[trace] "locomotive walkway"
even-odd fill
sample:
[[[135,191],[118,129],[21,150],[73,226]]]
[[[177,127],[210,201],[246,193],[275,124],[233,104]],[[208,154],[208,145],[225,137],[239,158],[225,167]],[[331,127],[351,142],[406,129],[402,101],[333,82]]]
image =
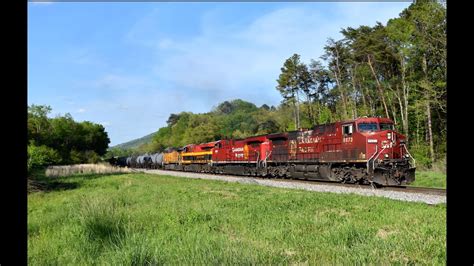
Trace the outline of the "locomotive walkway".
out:
[[[349,185],[336,183],[325,183],[297,180],[292,180],[270,179],[249,177],[225,175],[217,175],[204,173],[182,172],[176,171],[141,169],[133,169],[133,171],[142,172],[150,174],[166,175],[189,178],[217,180],[229,182],[235,182],[247,184],[254,184],[275,187],[308,190],[318,192],[324,192],[354,194],[366,196],[371,196],[384,197],[392,199],[413,202],[421,202],[429,204],[435,204],[446,203],[446,197],[442,190],[430,189],[423,188],[419,189],[410,187],[404,188],[394,188],[388,187],[381,189],[375,189],[368,186]]]

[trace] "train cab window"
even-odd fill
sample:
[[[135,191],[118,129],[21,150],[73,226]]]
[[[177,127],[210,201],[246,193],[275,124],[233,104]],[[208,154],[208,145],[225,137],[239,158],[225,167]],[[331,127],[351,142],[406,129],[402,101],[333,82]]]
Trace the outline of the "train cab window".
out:
[[[343,125],[342,127],[343,135],[352,135],[353,131],[353,127],[352,124],[347,124],[349,125]]]
[[[377,123],[373,122],[369,123],[359,123],[358,126],[358,131],[361,132],[367,132],[376,131],[378,130],[378,126]]]
[[[324,125],[320,125],[316,127],[315,130],[315,134],[321,135],[325,133],[325,127]]]
[[[248,142],[247,145],[249,145],[254,148],[258,148],[259,146],[262,142],[258,141],[254,142]]]
[[[284,145],[286,140],[284,139],[275,139],[271,141],[273,142],[272,143],[275,145]]]
[[[325,130],[327,134],[331,134],[335,133],[335,125],[333,124],[328,124],[327,126],[326,124]]]
[[[389,123],[380,123],[380,129],[381,131],[386,130],[394,130],[394,128],[393,124]]]

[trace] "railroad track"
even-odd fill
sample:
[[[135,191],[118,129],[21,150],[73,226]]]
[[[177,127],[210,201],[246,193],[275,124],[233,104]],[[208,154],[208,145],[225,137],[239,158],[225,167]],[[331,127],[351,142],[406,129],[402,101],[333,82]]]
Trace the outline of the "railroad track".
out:
[[[375,188],[368,184],[347,184],[334,181],[314,180],[291,179],[271,178],[273,180],[289,182],[296,182],[300,183],[302,182],[311,184],[326,185],[345,187],[351,188],[372,189],[378,189],[388,191],[397,191],[402,192],[424,194],[435,195],[446,196],[446,189],[440,188],[421,187],[411,186],[384,186]]]
[[[428,194],[446,196],[446,189],[438,188],[421,187],[411,186],[390,186],[386,187],[381,188],[383,189],[395,191],[400,191],[412,193],[417,193]]]
[[[405,186],[384,186],[376,188],[373,187],[369,184],[350,184],[340,183],[335,181],[313,180],[294,179],[278,178],[268,178],[251,176],[233,175],[226,175],[210,173],[201,173],[203,174],[217,176],[236,177],[241,178],[246,177],[286,182],[302,183],[322,185],[364,189],[373,190],[394,191],[418,194],[435,195],[442,196],[446,196],[446,189],[438,188],[420,187],[404,185]],[[163,170],[159,169],[159,171],[172,173],[177,172],[183,173],[202,174],[198,172],[188,172],[168,170]],[[156,169],[144,169],[132,168],[134,172],[137,172],[145,170],[158,170]]]

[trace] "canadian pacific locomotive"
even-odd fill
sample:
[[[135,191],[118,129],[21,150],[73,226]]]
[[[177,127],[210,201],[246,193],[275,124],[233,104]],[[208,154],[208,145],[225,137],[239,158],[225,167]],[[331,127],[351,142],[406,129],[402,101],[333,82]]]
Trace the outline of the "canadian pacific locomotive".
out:
[[[415,160],[410,154],[406,146],[405,136],[395,131],[393,122],[388,118],[368,117],[315,126],[311,129],[249,137],[244,139],[225,139],[207,143],[197,144],[190,144],[180,148],[169,148],[161,153],[140,155],[140,156],[115,158],[115,164],[123,166],[139,168],[158,168],[171,170],[225,174],[303,179],[312,180],[323,180],[350,183],[381,185],[399,185],[408,184],[414,181],[415,171]]]

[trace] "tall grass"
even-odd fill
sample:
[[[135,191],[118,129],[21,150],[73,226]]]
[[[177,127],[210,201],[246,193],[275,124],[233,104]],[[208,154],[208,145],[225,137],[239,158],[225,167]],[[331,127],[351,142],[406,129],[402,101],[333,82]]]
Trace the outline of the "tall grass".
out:
[[[95,174],[118,173],[128,173],[132,171],[127,168],[116,167],[109,164],[76,164],[78,165],[54,166],[49,166],[46,170],[46,176],[50,177],[69,176],[77,174]]]
[[[119,246],[122,240],[125,236],[125,223],[126,225],[125,217],[118,207],[116,202],[112,201],[108,198],[83,198],[79,201],[81,202],[81,207],[79,211],[80,217],[80,223],[82,227],[84,235],[86,236],[88,240],[97,242],[101,245],[114,245]]]
[[[397,201],[383,198],[311,192],[216,181],[187,179],[175,177],[140,174],[120,174],[122,175],[58,177],[60,182],[78,182],[79,186],[71,190],[31,193],[28,197],[28,256],[30,264],[87,265],[91,264],[110,265],[147,265],[168,264],[179,265],[200,264],[365,264],[446,264],[446,204],[430,205]]]
[[[431,171],[416,171],[416,175],[415,180],[411,185],[416,186],[427,187],[442,188],[446,188],[447,180],[447,176],[445,172]]]

